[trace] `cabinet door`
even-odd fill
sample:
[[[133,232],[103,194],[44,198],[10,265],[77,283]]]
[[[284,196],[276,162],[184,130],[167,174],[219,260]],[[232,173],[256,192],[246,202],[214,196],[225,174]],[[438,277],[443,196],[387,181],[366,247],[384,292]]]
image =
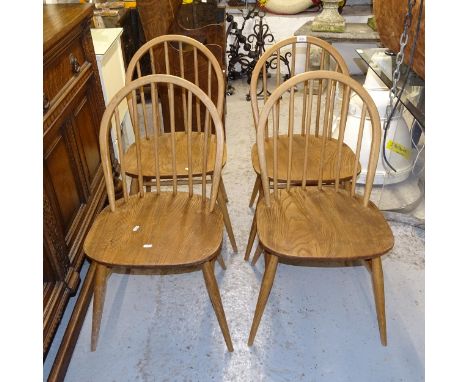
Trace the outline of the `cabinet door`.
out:
[[[79,161],[79,156],[70,118],[66,119],[63,123],[50,129],[44,139],[44,187],[49,198],[51,213],[55,216],[56,228],[64,239],[67,246],[73,241],[80,218],[83,213],[86,201],[86,188],[84,184],[84,178]]]

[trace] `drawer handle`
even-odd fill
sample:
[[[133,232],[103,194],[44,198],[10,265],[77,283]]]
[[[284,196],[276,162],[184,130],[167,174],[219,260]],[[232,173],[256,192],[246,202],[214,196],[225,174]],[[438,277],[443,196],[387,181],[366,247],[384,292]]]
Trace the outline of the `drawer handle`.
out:
[[[44,113],[49,109],[50,105],[49,99],[48,98],[44,92],[43,93],[43,111]]]
[[[71,65],[72,71],[74,74],[78,74],[80,72],[81,68],[81,67],[79,63],[77,58],[71,53],[69,56],[70,63]]]

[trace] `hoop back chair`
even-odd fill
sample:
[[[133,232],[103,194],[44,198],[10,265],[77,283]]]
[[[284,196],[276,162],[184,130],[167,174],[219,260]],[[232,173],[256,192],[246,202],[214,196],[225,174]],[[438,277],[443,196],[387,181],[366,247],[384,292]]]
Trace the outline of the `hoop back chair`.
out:
[[[370,200],[371,191],[379,154],[381,129],[379,115],[372,99],[360,84],[344,74],[328,71],[315,71],[298,75],[279,86],[268,99],[260,115],[257,131],[257,145],[262,184],[264,195],[258,202],[256,213],[259,240],[266,253],[266,265],[248,343],[252,345],[271,289],[279,260],[283,259],[297,262],[340,261],[344,262],[362,260],[371,272],[381,341],[384,346],[387,342],[385,316],[384,290],[381,257],[393,247],[394,241],[392,232],[380,211]],[[318,162],[318,173],[317,186],[308,186],[309,153],[306,149],[302,161],[300,185],[292,184],[291,169],[296,152],[292,135],[288,136],[287,149],[288,155],[281,157],[279,142],[279,100],[298,85],[306,85],[309,90],[319,81],[326,81],[330,91],[326,95],[327,108],[334,102],[331,98],[340,90],[344,97],[338,104],[340,110],[339,135],[337,142],[330,138],[328,133],[332,124],[325,116],[324,131],[320,138],[321,144],[313,158]],[[352,183],[348,189],[343,189],[339,183],[341,173],[348,164],[345,157],[348,147],[343,143],[351,92],[362,102],[362,112],[352,168]],[[366,117],[371,120],[372,138],[367,177],[362,195],[358,195],[355,182],[359,169],[359,158]],[[304,136],[306,146],[315,136],[312,126],[313,116],[312,97],[307,98]],[[327,186],[324,182],[324,169],[327,165],[330,145],[334,153],[335,182]],[[279,188],[279,172],[280,160],[287,169],[286,186]],[[267,119],[273,120],[273,128],[268,132]],[[269,142],[273,150],[271,156],[267,155]]]
[[[233,349],[223,308],[213,269],[213,262],[220,255],[223,233],[223,216],[217,201],[217,197],[221,174],[224,143],[224,133],[218,111],[207,95],[192,83],[178,77],[167,75],[151,75],[139,79],[127,85],[116,94],[105,110],[100,127],[100,147],[109,204],[97,217],[85,240],[83,249],[95,268],[92,332],[92,350],[96,349],[104,301],[106,278],[109,271],[117,267],[133,268],[176,269],[198,266],[202,268],[207,288],[229,351]],[[140,128],[134,128],[139,190],[136,194],[130,195],[127,188],[123,186],[123,198],[116,200],[109,154],[109,138],[111,130],[115,130],[122,179],[126,178],[127,158],[124,153],[122,132],[114,127],[120,125],[119,105],[126,101],[134,110],[134,123],[138,124],[138,114],[136,110],[137,91],[143,86],[149,86],[151,94],[152,118],[148,128],[152,128],[154,136],[151,153],[154,164],[156,188],[155,192],[147,192],[143,185],[142,141],[139,135]],[[202,133],[188,131],[185,137],[187,153],[183,157],[177,150],[173,103],[175,88],[182,88],[187,94],[188,108],[191,112],[192,99],[196,97],[206,107],[210,122],[204,126],[204,139],[199,147],[192,147],[191,136]],[[167,148],[154,131],[160,129],[161,119],[157,102],[158,92],[167,90],[171,105],[170,119],[171,123],[170,142],[172,190],[164,191],[161,186],[160,158]],[[202,157],[201,194],[194,192],[194,158],[198,155]],[[179,161],[188,168],[188,191],[181,191],[177,181]],[[209,188],[207,184],[208,158],[213,158],[213,180]],[[211,140],[211,125],[215,131]]]
[[[266,103],[269,97],[271,87],[275,88],[281,85],[281,62],[288,60],[291,66],[288,75],[292,79],[296,74],[296,66],[299,62],[300,51],[305,52],[304,67],[305,71],[330,69],[349,76],[347,65],[338,50],[324,40],[310,36],[298,36],[287,38],[271,46],[260,58],[253,71],[250,86],[251,103],[255,128],[257,128],[260,110],[258,88],[261,83],[260,90]],[[328,118],[333,118],[333,105],[323,107],[323,96],[332,91],[323,80],[318,80],[313,89],[308,89],[308,81],[304,85],[301,102],[302,114],[299,120],[294,121],[294,115],[298,111],[295,103],[296,93],[299,93],[299,89],[293,88],[290,93],[288,102],[284,96],[284,100],[289,103],[289,112],[287,120],[282,121],[281,125],[289,128],[286,136],[283,128],[278,140],[280,156],[287,155],[286,145],[289,140],[289,134],[292,134],[296,149],[300,154],[293,157],[294,161],[291,165],[290,181],[295,184],[301,184],[303,158],[306,145],[304,140],[305,136],[306,116],[305,112],[310,97],[317,97],[311,102],[317,111],[315,133],[308,143],[309,157],[308,173],[306,175],[306,184],[311,185],[318,183],[318,173],[317,162],[313,160],[312,154],[320,144],[319,136],[322,132],[322,125],[320,121],[320,110],[326,108]],[[260,170],[256,144],[253,144],[251,155],[253,167],[257,175],[251,196],[249,207],[252,207],[258,194],[261,190]],[[256,223],[254,218],[252,225],[244,259],[248,260],[256,234]],[[335,180],[334,165],[324,167],[323,182],[332,184]],[[283,187],[287,177],[287,168],[283,166],[284,161],[280,161],[278,172],[278,180]],[[348,182],[353,177],[348,166],[340,175],[339,182]],[[252,263],[255,264],[262,250],[258,245]],[[347,150],[348,157],[351,163],[354,159],[351,150]],[[267,156],[271,157],[272,149],[269,142],[267,149]],[[273,81],[268,81],[268,74],[273,70]],[[291,133],[291,125],[295,126]]]
[[[164,35],[151,40],[138,49],[129,64],[126,74],[126,84],[130,83],[133,79],[142,77],[144,64],[150,63],[151,74],[163,74],[174,75],[188,80],[201,88],[216,105],[217,111],[222,120],[225,97],[225,79],[218,61],[211,51],[198,41],[189,37],[180,35]],[[161,105],[164,127],[157,131],[162,141],[169,145],[169,136],[163,132],[169,132],[171,127],[170,109],[174,109],[174,122],[176,146],[180,156],[187,155],[186,138],[189,130],[195,131],[202,134],[192,134],[192,147],[199,147],[203,141],[204,127],[209,121],[209,114],[200,99],[193,97],[190,106],[185,88],[179,88],[174,91],[173,100],[169,99],[167,92],[160,92],[159,97]],[[141,137],[143,141],[141,146],[143,181],[149,191],[154,184],[155,171],[148,148],[152,146],[153,135],[147,129],[149,114],[146,107],[141,107],[143,125]],[[226,228],[233,250],[237,253],[237,247],[226,203],[228,198],[222,177],[220,182],[221,192],[218,197],[223,213]],[[126,170],[128,175],[132,177],[132,194],[137,190],[136,146],[131,144],[126,154],[129,158],[129,165]],[[161,167],[159,176],[163,179],[167,179],[162,184],[170,184],[172,160],[169,154],[161,153],[160,158]],[[193,176],[199,178],[202,172],[201,157],[196,157],[192,168]],[[178,182],[186,183],[187,173],[186,166],[181,166],[177,171]],[[142,105],[146,105],[146,96],[144,86],[137,90]],[[213,172],[213,162],[209,161],[207,165],[207,171],[210,176]],[[225,145],[223,160],[223,167],[226,162],[226,155],[227,149]],[[130,116],[134,120],[133,109],[130,106]],[[199,179],[192,180],[197,183]]]

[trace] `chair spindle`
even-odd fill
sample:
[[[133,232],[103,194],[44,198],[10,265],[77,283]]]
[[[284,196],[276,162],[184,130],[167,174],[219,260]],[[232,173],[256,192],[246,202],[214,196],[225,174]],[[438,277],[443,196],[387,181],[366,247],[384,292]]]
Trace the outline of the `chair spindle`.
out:
[[[193,172],[192,165],[193,167],[192,158],[192,131],[191,127],[192,121],[192,92],[188,90],[188,126],[191,126],[187,131],[187,146],[188,168],[188,175],[189,195],[192,196],[193,194]]]
[[[312,82],[309,80],[305,83],[308,85],[303,87],[308,89],[308,95],[307,99],[308,101],[306,107],[306,111],[305,142],[305,146],[303,170],[302,184],[302,188],[305,189],[307,180],[308,158],[308,151],[310,135],[311,124],[312,110],[313,88],[314,83],[313,79]],[[303,95],[306,96],[306,94]]]
[[[198,52],[197,48],[194,48],[194,64],[195,70],[194,68],[195,78],[195,84],[198,88],[199,86],[198,65]],[[201,133],[201,120],[200,101],[197,96],[196,101],[196,113],[197,131]]]
[[[183,115],[184,129],[186,133],[187,131],[188,126],[187,119],[187,106],[186,93],[185,89],[181,88],[182,94]],[[183,45],[181,41],[179,41],[179,60],[180,72],[181,78],[185,78],[184,64],[183,53]]]
[[[357,145],[355,155],[356,155],[354,163],[353,175],[351,188],[350,193],[351,197],[355,195],[356,184],[357,174],[359,163],[363,133],[366,118],[367,112],[367,108],[363,107],[361,114],[359,129],[357,141]]]
[[[143,185],[142,166],[141,149],[140,138],[141,140],[140,131],[139,120],[137,108],[136,90],[132,90],[132,101],[134,120],[135,125],[134,127],[134,131],[136,143],[137,162],[138,180],[138,185],[140,197],[144,197],[144,189]]]
[[[308,97],[308,91],[309,81],[308,81],[304,84],[303,93],[303,106],[302,115],[301,134],[304,135],[305,133],[305,125],[307,108],[306,108]],[[306,52],[306,56],[305,71],[309,71],[310,61],[310,44],[307,43]]]
[[[173,187],[173,193],[176,194],[177,192],[177,180],[176,157],[176,149],[175,126],[175,121],[174,98],[174,86],[171,82],[168,87],[168,93],[170,113],[170,123],[171,145],[172,165]]]
[[[140,87],[139,90],[140,98],[142,107],[143,117],[145,135],[145,139],[149,139],[148,129],[147,116],[147,111],[145,106],[146,104],[145,96],[143,87]],[[137,67],[137,75],[139,79],[142,76],[141,71],[140,62],[137,62],[136,69]]]
[[[118,148],[119,155],[120,161],[120,168],[123,186],[124,201],[128,201],[128,191],[126,185],[126,164],[124,160],[124,153],[122,140],[122,136],[120,126],[120,119],[118,106],[114,112],[114,121],[116,133]]]
[[[160,119],[158,97],[158,90],[157,86],[153,83],[151,83],[151,95],[152,105],[153,127],[154,132],[153,135],[153,151],[155,166],[156,188],[156,192],[159,194],[161,191],[160,177],[159,162],[159,142],[161,130],[160,123]]]
[[[345,127],[347,120],[349,101],[350,87],[346,86],[343,90],[343,100],[341,110],[339,129],[338,144],[338,153],[336,161],[335,176],[335,190],[337,191],[339,187],[339,183],[341,167],[343,147],[344,143],[343,144]]]

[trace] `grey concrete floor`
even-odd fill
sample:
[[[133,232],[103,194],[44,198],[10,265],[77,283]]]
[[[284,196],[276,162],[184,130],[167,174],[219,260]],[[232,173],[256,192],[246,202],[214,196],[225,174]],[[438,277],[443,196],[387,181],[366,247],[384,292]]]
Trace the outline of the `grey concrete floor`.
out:
[[[65,381],[340,381],[424,381],[424,230],[417,226],[396,221],[389,221],[395,236],[395,248],[383,258],[387,314],[388,346],[384,348],[380,343],[370,276],[363,266],[333,267],[302,267],[280,264],[272,291],[253,346],[246,346],[264,268],[262,259],[254,266],[242,260],[254,211],[247,207],[255,175],[251,167],[250,150],[255,138],[250,106],[245,100],[247,85],[242,81],[235,81],[236,93],[227,99],[227,121],[228,162],[223,173],[230,200],[228,206],[240,253],[234,254],[225,234],[222,253],[227,265],[226,272],[216,265],[216,274],[235,350],[228,353],[206,291],[201,271],[175,275],[114,273],[109,278],[99,341],[96,352],[90,352],[91,308],[87,313]]]

